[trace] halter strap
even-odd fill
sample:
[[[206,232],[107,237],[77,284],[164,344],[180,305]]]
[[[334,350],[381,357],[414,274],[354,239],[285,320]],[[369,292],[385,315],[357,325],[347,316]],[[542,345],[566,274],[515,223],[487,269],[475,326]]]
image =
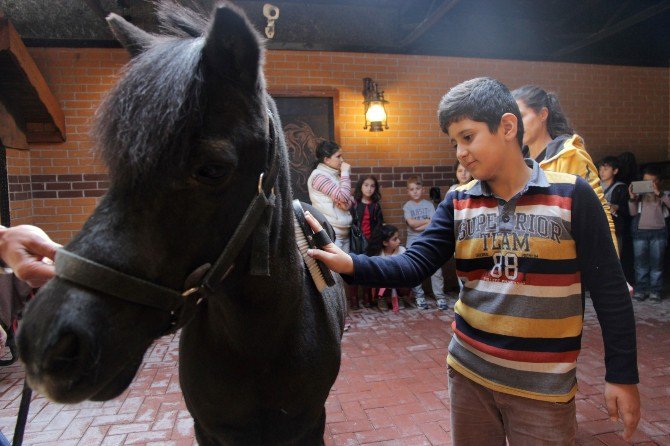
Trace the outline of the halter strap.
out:
[[[167,311],[177,311],[183,304],[183,298],[181,294],[174,290],[121,272],[78,255],[61,248],[56,251],[55,262],[55,273],[58,277],[96,291],[116,297],[124,300]]]
[[[201,286],[213,293],[232,270],[237,257],[251,234],[255,231],[257,226],[267,207],[271,205],[271,200],[267,198],[261,186],[263,174],[259,180],[259,192],[254,198],[245,213],[228,243],[221,254],[212,267],[207,273],[204,278]]]

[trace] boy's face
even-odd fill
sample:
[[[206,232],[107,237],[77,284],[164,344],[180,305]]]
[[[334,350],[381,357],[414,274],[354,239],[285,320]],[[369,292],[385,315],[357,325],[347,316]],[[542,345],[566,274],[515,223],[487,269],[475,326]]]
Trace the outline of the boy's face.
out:
[[[615,175],[618,173],[618,169],[614,169],[611,165],[603,164],[599,166],[599,177],[601,181],[605,181],[605,182],[613,180]]]
[[[503,124],[499,125],[498,130],[492,134],[486,123],[466,118],[450,124],[447,130],[452,143],[456,149],[456,155],[461,165],[467,169],[474,178],[485,181],[493,178],[500,167],[504,165],[504,161],[507,152],[505,142]]]
[[[643,181],[651,181],[655,183],[656,185],[660,185],[661,182],[659,177],[656,176],[656,175],[645,173],[643,176]]]
[[[415,183],[410,183],[407,188],[408,194],[411,199],[415,201],[417,201],[421,200],[423,193],[423,188],[422,186]]]

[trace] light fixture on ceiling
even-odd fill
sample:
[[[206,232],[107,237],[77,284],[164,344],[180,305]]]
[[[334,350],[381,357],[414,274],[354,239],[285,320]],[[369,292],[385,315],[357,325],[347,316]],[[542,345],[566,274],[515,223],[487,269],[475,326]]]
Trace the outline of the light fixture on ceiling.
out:
[[[365,122],[364,129],[368,129],[373,132],[379,131],[383,131],[384,128],[389,129],[387,121],[387,113],[385,107],[388,101],[384,99],[384,92],[378,90],[377,82],[376,84],[371,78],[367,77],[363,79],[364,85],[363,90],[365,113]]]

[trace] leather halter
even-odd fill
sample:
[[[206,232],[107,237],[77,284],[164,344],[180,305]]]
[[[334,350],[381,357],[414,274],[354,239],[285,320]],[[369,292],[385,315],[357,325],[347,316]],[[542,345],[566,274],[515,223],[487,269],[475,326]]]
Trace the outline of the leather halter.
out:
[[[254,250],[261,249],[261,254],[253,253],[251,258],[261,258],[260,266],[252,264],[252,274],[259,271],[264,275],[269,275],[269,268],[263,264],[262,259],[268,257],[269,243],[267,229],[275,202],[274,187],[278,173],[277,159],[278,155],[276,122],[269,109],[269,142],[268,147],[272,153],[268,154],[269,167],[267,173],[260,173],[257,193],[247,208],[232,236],[213,266],[204,265],[196,269],[189,277],[198,276],[199,271],[207,271],[197,285],[182,292],[156,284],[146,280],[126,274],[73,253],[61,248],[57,251],[55,259],[55,273],[58,278],[107,295],[131,302],[169,312],[170,316],[170,324],[163,334],[172,333],[187,324],[194,316],[198,304],[221,288],[223,282],[232,270],[239,254],[254,231]]]

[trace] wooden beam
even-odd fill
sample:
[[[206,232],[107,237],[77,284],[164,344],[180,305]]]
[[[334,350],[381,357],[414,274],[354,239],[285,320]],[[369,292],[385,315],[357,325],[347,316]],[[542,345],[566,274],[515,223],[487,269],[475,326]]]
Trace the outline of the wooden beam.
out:
[[[25,116],[26,135],[28,142],[63,142],[66,136],[65,121],[64,115],[55,96],[51,92],[47,83],[12,24],[6,18],[0,17],[0,53],[6,52],[14,65],[14,68],[20,70],[25,76],[28,89],[33,92],[48,114],[49,120],[41,119],[37,122],[31,121],[30,116]],[[20,105],[20,99],[17,103],[11,105],[15,107]]]
[[[584,40],[567,46],[553,53],[554,57],[567,55],[580,49],[586,47],[603,40],[610,36],[614,35],[667,10],[670,9],[670,0],[665,0],[661,2],[625,19],[620,21],[609,27],[601,30],[591,35]]]
[[[424,20],[403,39],[399,43],[399,48],[404,48],[415,42],[418,39],[424,34],[450,11],[460,0],[444,0],[442,4],[436,9],[436,11]]]

